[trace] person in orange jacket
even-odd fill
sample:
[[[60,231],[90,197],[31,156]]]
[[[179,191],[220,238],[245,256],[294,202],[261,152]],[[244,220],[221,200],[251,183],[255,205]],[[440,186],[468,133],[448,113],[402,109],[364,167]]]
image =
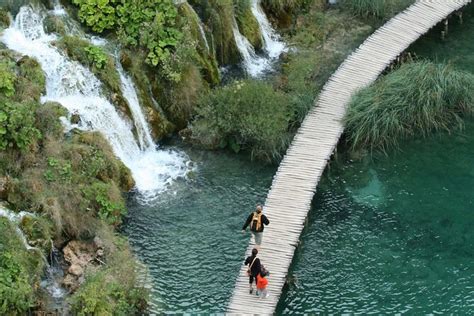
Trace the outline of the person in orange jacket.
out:
[[[257,276],[257,295],[261,296],[260,297],[260,298],[264,298],[268,297],[267,287],[268,283],[268,281],[266,278],[266,272],[265,274],[262,270]]]

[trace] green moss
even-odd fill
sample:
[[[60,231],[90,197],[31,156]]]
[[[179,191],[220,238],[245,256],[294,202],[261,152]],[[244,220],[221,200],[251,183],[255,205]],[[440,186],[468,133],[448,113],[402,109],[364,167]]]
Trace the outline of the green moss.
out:
[[[46,80],[44,73],[39,63],[35,59],[25,56],[18,61],[19,71],[19,75],[16,81],[16,91],[15,98],[20,101],[31,101],[39,102],[41,95],[45,92],[45,88]]]
[[[27,239],[29,244],[42,250],[44,254],[48,254],[51,252],[52,240],[52,223],[46,217],[42,216],[24,216],[20,224],[20,227]]]
[[[64,36],[58,41],[56,45],[65,51],[70,58],[79,62],[89,68],[107,86],[110,91],[117,94],[121,94],[121,90],[120,77],[117,71],[113,57],[105,53],[100,47],[92,45],[91,43],[86,40],[73,36]]]
[[[262,36],[258,22],[253,14],[251,10],[250,0],[234,0],[235,10],[235,14],[239,30],[249,41],[255,49],[261,49],[263,44],[262,41]]]
[[[211,33],[211,38],[210,45],[212,46],[212,50],[216,52],[216,57],[219,65],[234,64],[239,62],[241,58],[234,39],[232,28],[234,12],[233,5],[233,0],[196,0],[192,2],[193,6],[198,7],[202,13],[202,20],[210,31]]]
[[[3,28],[8,28],[10,24],[11,23],[10,18],[8,11],[3,8],[0,8],[0,30]]]
[[[193,65],[189,65],[186,69],[182,71],[183,79],[178,83],[171,84],[169,83],[162,83],[157,88],[161,97],[161,103],[166,114],[179,130],[185,128],[191,116],[194,112],[195,107],[201,94],[207,91],[207,87],[203,81],[198,68]]]
[[[130,73],[134,82],[137,92],[140,104],[145,112],[145,116],[149,123],[152,129],[152,135],[155,140],[159,140],[174,131],[175,127],[168,119],[164,113],[160,105],[153,100],[152,91],[152,84],[149,78],[156,80],[157,74],[152,71],[145,63],[141,52],[138,51],[122,50],[121,57],[121,61],[124,68],[126,70]],[[168,80],[164,79],[165,84],[169,84]]]
[[[40,255],[34,251],[27,251],[12,224],[5,217],[0,217],[0,313],[4,315],[11,314],[26,314],[35,304],[35,288],[39,286],[40,277],[44,264]]]
[[[66,34],[66,30],[65,25],[63,21],[60,17],[53,15],[47,15],[44,20],[43,22],[44,28],[47,33],[57,33],[64,36]]]

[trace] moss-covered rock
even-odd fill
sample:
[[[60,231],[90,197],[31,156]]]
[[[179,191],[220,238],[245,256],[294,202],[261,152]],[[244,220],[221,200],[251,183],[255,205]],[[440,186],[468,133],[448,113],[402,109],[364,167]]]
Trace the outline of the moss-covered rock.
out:
[[[236,9],[235,14],[239,30],[249,41],[256,50],[261,49],[263,44],[262,40],[262,36],[258,22],[253,14],[251,10],[250,0],[234,0],[234,4]]]
[[[0,8],[0,30],[3,28],[8,28],[11,22],[10,17],[8,11],[3,8]]]
[[[36,299],[36,292],[39,287],[40,278],[44,267],[44,262],[40,254],[34,250],[27,250],[13,224],[6,217],[0,217],[0,314],[5,315],[27,314],[29,310],[37,304]]]
[[[115,64],[114,58],[108,54],[100,47],[92,45],[89,41],[73,36],[65,36],[55,43],[57,47],[65,51],[70,58],[79,62],[90,69],[107,87],[111,93],[121,94],[121,88],[120,77]]]
[[[22,218],[20,223],[20,227],[27,239],[29,244],[42,250],[44,254],[48,254],[51,252],[52,242],[52,223],[46,217],[42,216],[33,216],[27,215]]]
[[[213,86],[218,84],[220,80],[220,76],[217,61],[213,47],[208,44],[207,38],[202,37],[207,35],[201,33],[200,28],[201,22],[199,17],[188,2],[183,2],[178,8],[178,12],[180,16],[185,18],[189,28],[192,39],[198,44],[196,58],[199,63],[205,80]],[[201,26],[204,30],[205,25]]]
[[[160,105],[153,99],[152,90],[152,85],[149,77],[154,78],[156,74],[144,63],[145,58],[143,52],[127,50],[121,50],[120,60],[124,68],[132,77],[136,89],[140,104],[141,105],[152,131],[152,135],[155,140],[159,140],[174,131],[175,127],[166,117]]]
[[[44,28],[47,33],[57,33],[64,36],[66,33],[66,28],[63,20],[59,17],[55,15],[47,15],[44,20],[43,22]]]
[[[189,2],[195,7],[199,8],[202,20],[207,26],[211,33],[211,39],[210,44],[216,52],[216,57],[219,65],[234,64],[240,61],[241,57],[235,42],[232,28],[234,15],[233,0],[195,0]]]

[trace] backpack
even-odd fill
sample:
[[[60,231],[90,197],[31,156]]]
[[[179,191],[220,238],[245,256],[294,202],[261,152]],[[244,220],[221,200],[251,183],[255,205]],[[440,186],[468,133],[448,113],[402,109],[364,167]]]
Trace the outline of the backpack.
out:
[[[253,231],[259,231],[261,227],[262,224],[261,219],[263,214],[262,213],[258,214],[259,213],[255,212],[254,211],[253,216],[250,226],[250,230]]]

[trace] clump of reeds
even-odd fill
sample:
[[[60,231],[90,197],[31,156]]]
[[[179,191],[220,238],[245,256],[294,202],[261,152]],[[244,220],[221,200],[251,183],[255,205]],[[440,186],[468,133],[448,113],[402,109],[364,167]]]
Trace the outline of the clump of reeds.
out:
[[[343,7],[351,12],[355,15],[365,17],[374,17],[380,19],[387,19],[394,15],[398,12],[402,10],[407,7],[415,1],[412,0],[342,0],[341,2]]]
[[[384,151],[391,147],[398,147],[400,141],[417,136],[426,136],[435,131],[445,131],[449,132],[463,127],[463,117],[472,116],[474,112],[474,75],[455,69],[449,65],[443,64],[436,64],[426,61],[405,64],[393,72],[377,80],[373,85],[358,92],[351,100],[345,120],[347,138],[353,149],[359,148],[380,149]]]

